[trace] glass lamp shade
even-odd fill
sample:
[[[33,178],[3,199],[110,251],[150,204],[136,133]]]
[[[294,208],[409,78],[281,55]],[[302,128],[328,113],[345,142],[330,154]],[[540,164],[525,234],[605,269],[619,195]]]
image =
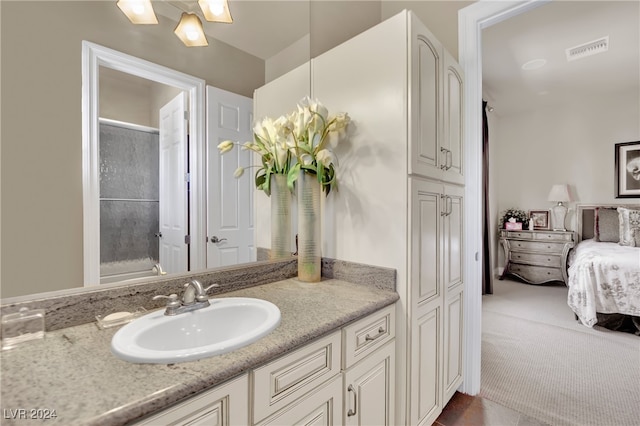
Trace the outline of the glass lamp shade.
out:
[[[159,24],[155,14],[150,0],[118,0],[117,5],[133,24]]]
[[[198,2],[206,20],[210,22],[229,23],[233,22],[229,9],[228,2],[227,0],[199,0]]]
[[[174,32],[183,43],[188,47],[201,46],[208,46],[208,42],[204,33],[202,23],[198,17],[194,14],[183,12],[179,23],[175,29]]]

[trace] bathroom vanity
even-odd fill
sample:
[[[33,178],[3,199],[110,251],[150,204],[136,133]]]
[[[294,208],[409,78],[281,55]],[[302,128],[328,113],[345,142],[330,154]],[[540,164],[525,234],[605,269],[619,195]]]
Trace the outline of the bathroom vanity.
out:
[[[395,272],[384,268],[372,268],[363,273],[364,265],[355,265],[359,272],[340,274],[350,266],[342,264],[325,268],[328,272],[319,284],[302,283],[293,277],[234,290],[220,279],[222,290],[213,297],[250,297],[271,301],[281,310],[281,323],[275,330],[261,340],[232,352],[196,361],[172,364],[137,364],[119,360],[110,351],[110,342],[118,328],[100,330],[94,322],[48,331],[44,339],[26,343],[1,353],[2,399],[3,424],[43,424],[37,413],[56,413],[46,423],[70,425],[172,424],[172,417],[180,424],[194,414],[197,419],[203,415],[220,416],[220,424],[296,424],[314,413],[336,424],[357,422],[382,411],[388,423],[393,423],[395,332],[395,303],[399,297],[395,290]],[[248,277],[260,277],[260,267],[273,268],[273,262],[263,262],[250,267],[235,269],[248,271]],[[281,269],[287,270],[288,262],[281,262]],[[215,279],[219,279],[228,271],[221,271]],[[349,282],[344,278],[362,276]],[[3,311],[17,307],[4,305]],[[362,404],[371,408],[364,412]],[[93,299],[105,298],[94,294]]]

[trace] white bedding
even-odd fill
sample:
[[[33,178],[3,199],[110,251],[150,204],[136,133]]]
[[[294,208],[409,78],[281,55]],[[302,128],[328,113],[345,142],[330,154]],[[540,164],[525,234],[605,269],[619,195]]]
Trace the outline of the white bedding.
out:
[[[571,254],[568,281],[568,304],[584,324],[591,328],[597,321],[596,312],[603,313],[619,313],[640,316],[640,248],[623,246],[616,243],[598,242],[591,240],[586,240],[581,242]]]

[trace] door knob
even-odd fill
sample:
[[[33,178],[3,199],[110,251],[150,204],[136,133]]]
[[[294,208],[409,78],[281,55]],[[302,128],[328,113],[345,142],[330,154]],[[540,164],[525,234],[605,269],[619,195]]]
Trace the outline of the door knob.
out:
[[[210,240],[211,240],[212,243],[217,243],[228,240],[225,238],[219,238],[216,236],[212,236]]]

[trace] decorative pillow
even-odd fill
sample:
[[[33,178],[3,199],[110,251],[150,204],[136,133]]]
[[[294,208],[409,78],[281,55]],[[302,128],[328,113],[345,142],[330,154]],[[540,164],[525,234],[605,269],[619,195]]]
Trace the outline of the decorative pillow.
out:
[[[619,214],[616,208],[607,208],[599,207],[595,209],[594,228],[594,240],[604,242],[614,242],[618,243],[620,240],[620,225]]]
[[[617,208],[620,223],[619,228],[620,238],[619,245],[636,247],[635,238],[636,229],[640,229],[640,210],[633,210],[621,207]]]

